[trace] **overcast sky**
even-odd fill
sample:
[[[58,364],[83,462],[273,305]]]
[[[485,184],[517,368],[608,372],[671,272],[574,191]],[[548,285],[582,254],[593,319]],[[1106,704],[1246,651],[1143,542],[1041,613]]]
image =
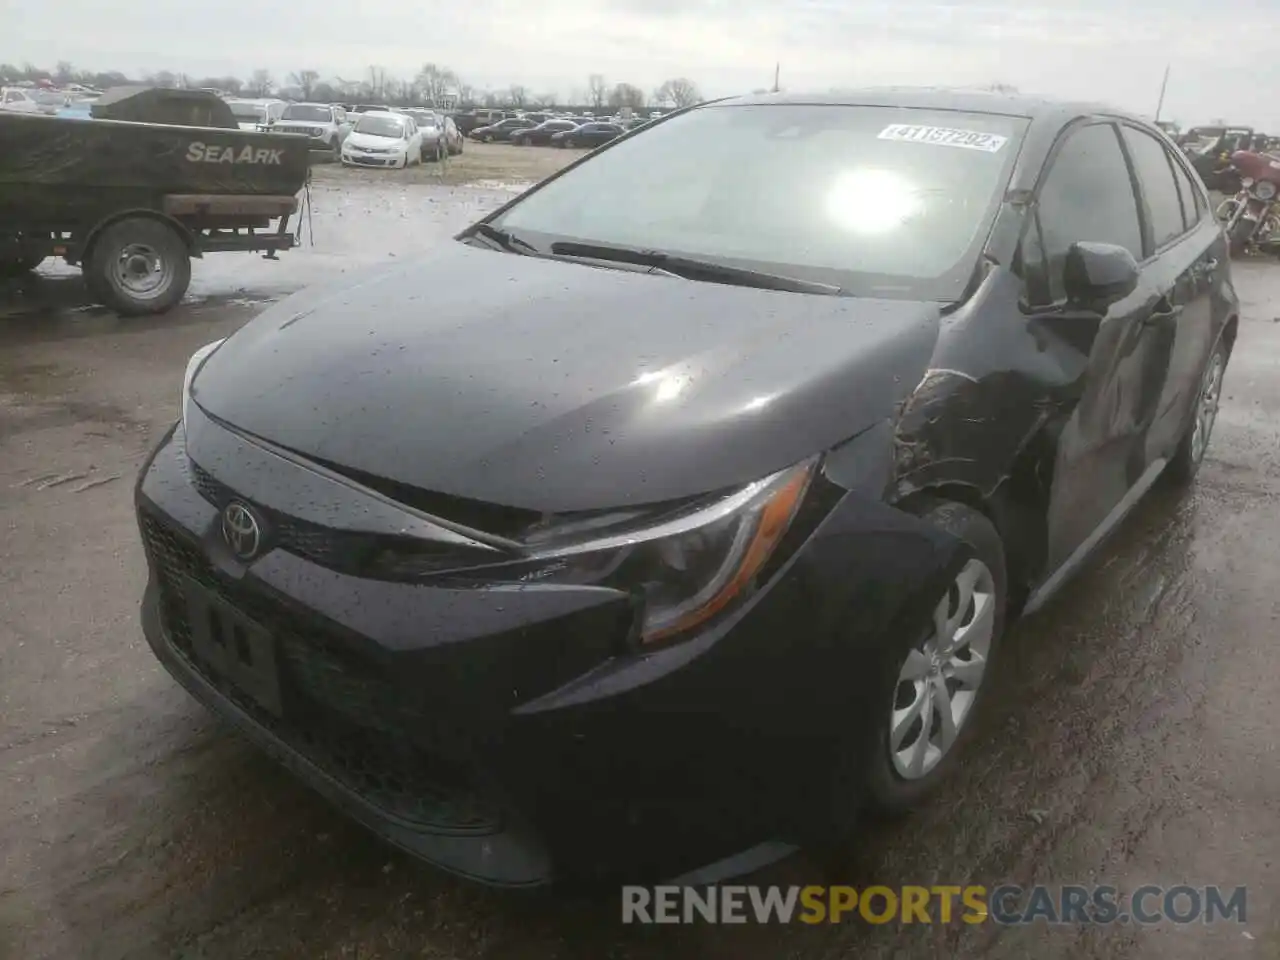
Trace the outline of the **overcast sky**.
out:
[[[595,72],[651,90],[669,76],[688,76],[709,96],[737,93],[771,84],[774,63],[781,60],[783,88],[795,90],[887,84],[938,85],[1013,84],[1027,92],[1109,101],[1144,114],[1153,114],[1165,64],[1173,65],[1163,116],[1188,124],[1222,117],[1280,134],[1280,73],[1273,43],[1280,34],[1280,2],[1269,0],[1082,0],[1051,4],[1034,0],[610,0],[379,0],[367,3],[282,3],[277,0],[147,0],[140,6],[121,5],[121,0],[0,0],[0,62],[48,64],[64,59],[84,69],[242,76],[266,67],[280,80],[296,69],[315,68],[326,78],[360,79],[375,64],[395,75],[410,76],[427,60],[450,66],[475,88],[501,89],[518,82],[536,93],[554,92],[566,97],[585,89],[587,75]]]

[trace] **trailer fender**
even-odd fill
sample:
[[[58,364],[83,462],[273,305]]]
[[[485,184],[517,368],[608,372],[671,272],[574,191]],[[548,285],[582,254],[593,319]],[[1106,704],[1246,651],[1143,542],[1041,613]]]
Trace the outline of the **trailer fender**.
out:
[[[116,211],[96,224],[87,235],[75,260],[67,258],[67,262],[75,264],[89,261],[92,256],[94,245],[105,229],[122,220],[133,218],[144,218],[154,220],[170,227],[181,237],[190,257],[199,258],[203,256],[196,238],[189,229],[176,219],[150,208],[135,208]]]

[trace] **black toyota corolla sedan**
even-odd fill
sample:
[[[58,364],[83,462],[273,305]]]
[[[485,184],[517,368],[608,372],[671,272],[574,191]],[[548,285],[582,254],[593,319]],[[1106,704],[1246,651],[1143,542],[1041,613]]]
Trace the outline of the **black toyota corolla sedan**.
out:
[[[1227,253],[1203,186],[1176,147],[1147,122],[1104,108],[941,92],[881,91],[838,97],[769,96],[704,103],[630,133],[526,192],[420,263],[392,265],[352,286],[304,291],[193,356],[183,385],[181,417],[143,468],[135,496],[150,572],[141,613],[153,651],[183,685],[322,793],[390,842],[441,867],[491,884],[535,884],[554,879],[712,877],[749,867],[794,846],[847,837],[864,815],[906,812],[944,779],[972,730],[1010,618],[1040,606],[1158,478],[1186,483],[1204,457],[1238,323]]]

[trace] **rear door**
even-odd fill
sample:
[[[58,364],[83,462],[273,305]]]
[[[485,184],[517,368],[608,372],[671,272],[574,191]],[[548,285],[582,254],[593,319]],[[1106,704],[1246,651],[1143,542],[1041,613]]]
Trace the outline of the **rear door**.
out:
[[[1100,315],[1067,303],[1063,273],[1068,249],[1076,242],[1103,242],[1126,248],[1141,265],[1148,260],[1149,249],[1135,183],[1117,125],[1109,121],[1088,121],[1070,128],[1058,142],[1038,185],[1032,218],[1019,255],[1027,285],[1027,311],[1029,326],[1068,345],[1076,353],[1080,371],[1074,390],[1075,404],[1060,430],[1051,486],[1045,573],[1054,573],[1077,552],[1086,552],[1109,518],[1118,513],[1147,471],[1146,433],[1168,360],[1168,338],[1150,335],[1169,306],[1164,301],[1161,270],[1143,267],[1138,289]]]
[[[1148,420],[1147,461],[1171,457],[1185,430],[1212,334],[1211,295],[1216,275],[1227,255],[1218,249],[1219,229],[1207,220],[1207,203],[1179,161],[1156,135],[1127,123],[1120,128],[1136,177],[1145,225],[1148,259],[1143,269],[1164,297],[1164,309],[1148,323],[1148,336],[1159,344],[1151,351],[1152,368],[1147,371],[1146,389],[1160,391],[1145,401],[1154,407],[1142,410],[1144,421]],[[1166,358],[1161,365],[1157,355]]]

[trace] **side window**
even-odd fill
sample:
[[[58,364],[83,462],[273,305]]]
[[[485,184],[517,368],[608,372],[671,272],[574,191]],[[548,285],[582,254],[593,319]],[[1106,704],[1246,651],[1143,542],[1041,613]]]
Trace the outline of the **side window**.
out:
[[[1136,202],[1127,164],[1114,127],[1110,124],[1094,124],[1071,132],[1054,159],[1039,194],[1036,209],[1043,243],[1047,290],[1052,301],[1066,297],[1062,277],[1067,250],[1075,242],[1104,242],[1127,248],[1138,260],[1143,260],[1143,247]]]
[[[1188,230],[1202,220],[1207,210],[1207,205],[1202,191],[1192,175],[1187,172],[1186,167],[1171,156],[1171,161],[1179,187],[1179,192],[1182,200],[1184,223]]]
[[[1122,129],[1141,185],[1154,245],[1157,250],[1184,233],[1185,226],[1178,188],[1167,152],[1162,144],[1149,133],[1125,125]]]

